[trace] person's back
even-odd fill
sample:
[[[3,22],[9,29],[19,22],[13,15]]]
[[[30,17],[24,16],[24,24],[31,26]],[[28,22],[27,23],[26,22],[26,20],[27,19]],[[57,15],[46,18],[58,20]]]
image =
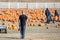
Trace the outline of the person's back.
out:
[[[26,24],[27,16],[23,14],[21,16],[20,14],[19,20],[20,18],[21,26],[24,26]]]
[[[52,15],[49,11],[49,16],[52,17]]]
[[[59,15],[56,9],[55,11],[55,16],[59,16]]]
[[[53,17],[51,13],[49,11],[49,20],[52,21],[52,17]]]
[[[48,10],[49,12],[48,8],[46,8],[45,13],[46,17],[48,17]]]

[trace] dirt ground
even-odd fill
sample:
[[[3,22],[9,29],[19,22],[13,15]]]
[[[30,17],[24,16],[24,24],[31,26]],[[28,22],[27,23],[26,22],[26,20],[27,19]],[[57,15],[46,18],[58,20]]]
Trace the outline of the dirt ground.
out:
[[[0,33],[0,40],[60,40],[60,27],[58,28],[54,27],[56,26],[56,22],[55,24],[49,24],[50,26],[48,30],[46,27],[47,26],[41,27],[37,27],[39,26],[33,27],[29,27],[27,26],[26,28],[25,39],[20,39],[21,36],[19,31],[15,30],[8,30],[8,33],[7,34],[3,33]]]

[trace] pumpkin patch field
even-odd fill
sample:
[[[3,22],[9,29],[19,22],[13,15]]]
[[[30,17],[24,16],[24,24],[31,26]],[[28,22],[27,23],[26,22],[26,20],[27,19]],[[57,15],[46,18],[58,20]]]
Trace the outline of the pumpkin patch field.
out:
[[[6,25],[7,22],[6,21],[13,23],[14,24],[8,24],[10,23],[7,24],[9,29],[12,30],[18,30],[19,29],[19,25],[16,23],[19,23],[19,17],[22,13],[22,11],[25,13],[28,18],[26,24],[27,25],[31,27],[34,26],[45,26],[45,23],[47,20],[45,13],[45,9],[3,9],[0,14],[0,20],[4,21],[2,25]],[[60,14],[59,17],[55,16],[54,11],[54,9],[50,9],[49,11],[51,12],[53,16],[53,20],[56,20],[54,21],[59,20],[60,22]],[[58,25],[57,24],[57,26],[58,26]]]

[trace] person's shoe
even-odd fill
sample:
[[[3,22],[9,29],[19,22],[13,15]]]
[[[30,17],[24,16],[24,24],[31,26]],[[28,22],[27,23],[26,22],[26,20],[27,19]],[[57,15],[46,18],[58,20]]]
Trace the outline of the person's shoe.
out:
[[[19,38],[22,39],[24,39],[24,37]]]
[[[22,39],[19,40],[26,40],[24,39],[20,38]]]

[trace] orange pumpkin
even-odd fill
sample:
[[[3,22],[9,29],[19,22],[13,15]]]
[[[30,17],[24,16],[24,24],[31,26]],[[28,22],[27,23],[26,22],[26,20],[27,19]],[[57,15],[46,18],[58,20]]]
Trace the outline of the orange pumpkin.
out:
[[[30,26],[34,26],[34,23],[30,23]]]
[[[42,27],[46,24],[42,23],[41,23],[37,26],[42,26]]]
[[[57,22],[58,19],[57,15],[56,17],[55,15],[54,20],[56,20]]]
[[[8,29],[12,30],[12,24],[8,24]]]
[[[49,27],[48,25],[47,29],[51,28]]]
[[[18,24],[17,26],[16,24],[14,27],[14,30],[18,30],[19,28]]]
[[[6,21],[4,21],[2,25],[6,25]]]
[[[60,27],[60,26],[59,22],[56,26],[56,28]]]

